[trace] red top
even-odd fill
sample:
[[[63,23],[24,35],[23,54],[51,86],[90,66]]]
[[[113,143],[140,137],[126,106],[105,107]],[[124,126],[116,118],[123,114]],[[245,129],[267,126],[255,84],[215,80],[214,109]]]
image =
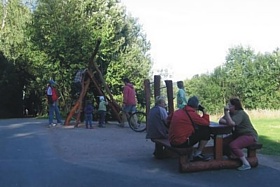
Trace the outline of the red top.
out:
[[[176,110],[173,114],[170,125],[169,132],[169,140],[172,145],[179,145],[185,143],[189,137],[190,136],[191,136],[194,131],[194,129],[192,123],[187,114],[185,110],[187,110],[193,122],[197,125],[209,126],[210,123],[208,114],[203,114],[203,116],[201,116],[197,113],[195,109],[189,106],[186,106],[182,109]]]
[[[136,95],[135,90],[132,84],[128,83],[126,83],[125,87],[124,85],[123,94],[123,103],[126,105],[136,105]]]

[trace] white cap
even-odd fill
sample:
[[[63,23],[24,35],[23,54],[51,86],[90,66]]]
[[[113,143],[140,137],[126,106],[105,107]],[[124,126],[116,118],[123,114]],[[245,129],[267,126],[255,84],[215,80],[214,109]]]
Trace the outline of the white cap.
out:
[[[100,101],[104,100],[104,96],[99,96]]]

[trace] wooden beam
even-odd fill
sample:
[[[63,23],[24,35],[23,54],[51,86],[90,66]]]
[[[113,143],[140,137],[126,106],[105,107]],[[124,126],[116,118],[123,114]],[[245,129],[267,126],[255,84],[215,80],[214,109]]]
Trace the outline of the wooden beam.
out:
[[[165,82],[167,90],[168,107],[168,110],[169,114],[173,112],[174,112],[174,108],[173,95],[173,84],[172,80],[165,80]]]
[[[154,75],[154,98],[156,101],[156,97],[161,95],[160,92],[160,86],[161,76],[159,75]]]

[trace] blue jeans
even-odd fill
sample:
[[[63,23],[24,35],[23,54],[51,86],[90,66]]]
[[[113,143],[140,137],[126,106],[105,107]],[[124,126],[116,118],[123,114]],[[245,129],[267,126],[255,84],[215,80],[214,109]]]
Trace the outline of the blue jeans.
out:
[[[49,124],[53,123],[53,122],[54,112],[56,117],[57,123],[62,123],[60,113],[58,106],[57,100],[56,102],[52,103],[54,104],[49,104]]]
[[[86,127],[87,129],[89,124],[90,128],[92,128],[92,116],[94,115],[90,114],[85,114],[85,119]]]
[[[132,113],[137,111],[136,106],[137,105],[127,105],[123,107],[122,110],[127,113]]]

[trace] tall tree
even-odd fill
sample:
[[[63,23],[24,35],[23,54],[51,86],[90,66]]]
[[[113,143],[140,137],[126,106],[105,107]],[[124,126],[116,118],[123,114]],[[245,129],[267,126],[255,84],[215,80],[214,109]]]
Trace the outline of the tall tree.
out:
[[[112,91],[116,98],[120,98],[121,91],[115,88],[122,84],[121,79],[125,76],[129,77],[136,83],[136,87],[142,87],[143,81],[149,75],[151,64],[151,60],[148,53],[150,46],[136,19],[126,15],[125,8],[120,5],[117,0],[98,0],[94,1],[88,0],[70,0],[66,1],[44,0],[38,0],[37,7],[34,11],[32,24],[30,28],[30,33],[33,44],[38,51],[40,51],[43,57],[40,64],[44,70],[41,75],[42,79],[46,82],[50,77],[59,82],[60,88],[65,103],[69,102],[70,98],[70,92],[74,74],[77,70],[86,68],[95,43],[99,39],[101,39],[100,49],[97,55],[96,61]]]

